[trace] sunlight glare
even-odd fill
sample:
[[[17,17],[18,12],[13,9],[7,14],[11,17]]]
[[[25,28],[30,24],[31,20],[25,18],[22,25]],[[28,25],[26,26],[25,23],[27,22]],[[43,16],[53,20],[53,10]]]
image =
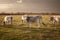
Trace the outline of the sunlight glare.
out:
[[[0,4],[0,11],[2,9],[6,9],[10,7],[6,4]]]

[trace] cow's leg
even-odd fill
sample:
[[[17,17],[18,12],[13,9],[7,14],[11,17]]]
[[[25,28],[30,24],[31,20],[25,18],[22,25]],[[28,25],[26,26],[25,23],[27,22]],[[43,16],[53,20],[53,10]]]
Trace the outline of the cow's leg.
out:
[[[22,25],[24,22],[24,20],[22,20]]]
[[[54,20],[53,23],[56,24],[57,22],[58,21]]]
[[[31,28],[32,27],[32,23],[30,21],[29,23],[29,28]]]
[[[10,23],[12,26],[12,19]]]
[[[40,23],[38,23],[38,29],[40,27]]]
[[[5,25],[5,21],[3,21],[3,25]]]
[[[12,21],[10,21],[10,25],[12,25]]]
[[[37,21],[38,29],[40,27],[40,23],[41,25],[39,18]]]
[[[3,25],[6,25],[6,23],[7,22],[3,21]]]
[[[13,23],[13,17],[11,17],[11,26]]]

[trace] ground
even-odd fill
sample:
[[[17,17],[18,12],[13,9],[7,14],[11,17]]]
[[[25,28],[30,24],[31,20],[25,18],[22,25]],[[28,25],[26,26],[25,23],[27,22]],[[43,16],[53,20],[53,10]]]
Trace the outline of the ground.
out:
[[[36,23],[32,23],[34,24],[32,26],[34,27],[30,28],[27,26],[27,23],[22,24],[20,20],[21,20],[21,15],[17,16],[19,15],[15,15],[12,17],[14,17],[13,21],[13,25],[2,25],[2,22],[4,18],[4,16],[7,16],[5,15],[1,15],[0,18],[0,40],[60,40],[60,23],[58,26],[57,24],[55,25],[48,21],[49,16],[52,16],[50,15],[43,15],[43,21],[45,24],[46,25],[41,25],[41,27],[39,28],[37,28]]]

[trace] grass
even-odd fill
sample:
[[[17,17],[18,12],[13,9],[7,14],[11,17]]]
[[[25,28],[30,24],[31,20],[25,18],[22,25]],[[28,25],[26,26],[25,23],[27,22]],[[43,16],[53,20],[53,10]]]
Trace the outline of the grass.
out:
[[[53,29],[47,28],[49,29],[44,28],[36,29],[34,28],[22,27],[18,29],[19,28],[14,28],[4,27],[0,27],[0,40],[60,40],[59,36],[60,37],[59,33],[60,35],[60,29]],[[16,26],[15,25],[15,27],[16,27]]]
[[[32,26],[34,27],[30,28],[27,26],[27,23],[22,24],[20,20],[22,20],[20,18],[22,17],[17,15],[12,16],[14,17],[13,21],[13,25],[2,25],[2,21],[4,17],[4,15],[1,15],[0,18],[0,40],[60,40],[60,24],[57,24],[55,25],[48,21],[49,16],[52,16],[50,15],[45,15],[43,16],[43,20],[42,21],[46,24],[44,25],[42,24],[40,28],[37,28],[36,23],[32,23],[34,24]]]

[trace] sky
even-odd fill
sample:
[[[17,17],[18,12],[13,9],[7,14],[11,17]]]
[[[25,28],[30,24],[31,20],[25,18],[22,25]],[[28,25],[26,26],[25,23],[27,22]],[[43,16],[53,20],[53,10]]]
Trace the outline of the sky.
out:
[[[13,13],[18,12],[26,12],[39,13],[60,13],[60,0],[0,0],[0,12],[15,12]]]

